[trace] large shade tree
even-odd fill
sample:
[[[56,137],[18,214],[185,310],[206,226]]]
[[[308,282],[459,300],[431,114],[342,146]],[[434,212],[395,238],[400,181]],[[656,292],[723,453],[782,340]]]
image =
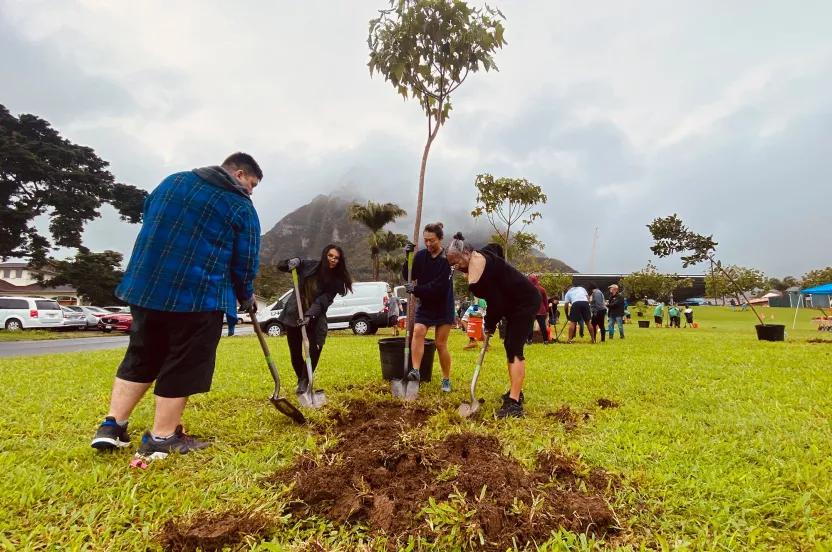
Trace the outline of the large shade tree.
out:
[[[126,184],[116,183],[114,177],[107,169],[108,163],[99,158],[91,148],[75,144],[65,139],[46,121],[34,115],[23,114],[18,117],[12,115],[5,106],[0,105],[0,223],[0,258],[16,257],[27,258],[33,266],[41,266],[47,262],[49,250],[58,247],[81,248],[84,225],[100,216],[100,209],[105,203],[114,206],[124,221],[136,223],[141,221],[143,202],[148,192]],[[49,234],[40,231],[34,224],[35,218],[50,215]]]
[[[503,15],[498,9],[487,6],[475,9],[463,0],[390,0],[388,9],[380,10],[379,16],[370,21],[368,43],[370,53],[368,65],[371,76],[375,73],[382,75],[405,100],[409,97],[417,100],[427,119],[427,138],[421,160],[413,242],[417,244],[420,233],[426,166],[430,149],[442,125],[447,121],[451,108],[451,96],[465,81],[469,75],[480,70],[497,70],[493,56],[506,42],[504,38]]]

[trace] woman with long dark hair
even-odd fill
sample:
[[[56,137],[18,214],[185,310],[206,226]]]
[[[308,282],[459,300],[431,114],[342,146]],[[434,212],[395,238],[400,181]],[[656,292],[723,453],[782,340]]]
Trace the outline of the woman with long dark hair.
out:
[[[510,383],[510,391],[503,396],[503,406],[497,413],[497,418],[524,417],[522,388],[525,376],[524,347],[528,333],[541,306],[542,296],[532,282],[502,258],[485,248],[475,251],[466,243],[461,233],[457,233],[448,248],[446,254],[447,262],[468,276],[469,291],[489,302],[484,322],[484,329],[487,334],[493,335],[500,320],[506,318],[505,345]]]
[[[298,378],[297,394],[307,392],[308,378],[304,359],[301,326],[306,326],[313,371],[316,369],[327,334],[327,311],[337,295],[345,295],[352,290],[352,279],[348,271],[345,255],[341,247],[332,243],[325,247],[319,261],[311,260],[302,260],[296,257],[279,262],[276,267],[285,273],[297,268],[299,289],[302,303],[299,309],[294,292],[289,298],[278,319],[286,329],[292,365]]]

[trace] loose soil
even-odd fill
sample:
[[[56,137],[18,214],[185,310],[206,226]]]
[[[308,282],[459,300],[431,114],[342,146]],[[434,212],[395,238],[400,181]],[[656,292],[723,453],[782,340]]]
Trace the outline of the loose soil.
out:
[[[617,408],[621,405],[619,403],[606,398],[598,398],[596,404],[602,409]]]
[[[562,405],[557,411],[546,413],[545,417],[554,419],[563,424],[565,429],[569,431],[576,429],[581,421],[585,421],[590,418],[590,414],[586,412],[580,412],[574,411],[567,405]]]
[[[820,344],[832,344],[832,339],[812,338],[814,339],[809,339],[808,338],[807,343]]]
[[[231,512],[223,514],[199,514],[187,522],[168,521],[163,527],[157,540],[165,550],[173,550],[181,552],[194,552],[198,550],[205,552],[219,551],[228,546],[232,546],[241,542],[248,535],[260,535],[268,528],[268,521],[262,516]]]
[[[562,528],[575,532],[600,535],[615,531],[615,519],[603,494],[615,488],[614,480],[601,470],[585,470],[574,460],[545,451],[537,457],[534,471],[528,472],[515,460],[503,454],[501,444],[496,437],[467,432],[451,435],[439,442],[426,442],[415,433],[407,431],[424,423],[432,413],[428,410],[399,403],[383,403],[370,406],[356,401],[345,414],[337,414],[334,419],[339,441],[322,459],[304,455],[292,466],[276,473],[265,481],[272,485],[292,485],[288,492],[294,500],[288,508],[300,518],[312,513],[337,524],[362,523],[389,537],[391,550],[412,537],[434,543],[440,535],[450,533],[450,527],[431,529],[425,510],[431,498],[437,502],[451,501],[456,509],[455,520],[466,544],[485,550],[501,550],[547,540],[552,532]]]

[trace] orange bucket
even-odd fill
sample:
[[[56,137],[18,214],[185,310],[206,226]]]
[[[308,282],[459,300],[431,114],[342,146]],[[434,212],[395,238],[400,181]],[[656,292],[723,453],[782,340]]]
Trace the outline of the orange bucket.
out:
[[[400,329],[405,330],[406,329],[407,317],[400,317],[398,320],[398,325]]]
[[[483,328],[483,319],[478,317],[469,317],[467,325],[467,333],[468,337],[474,338],[479,341],[484,341]]]

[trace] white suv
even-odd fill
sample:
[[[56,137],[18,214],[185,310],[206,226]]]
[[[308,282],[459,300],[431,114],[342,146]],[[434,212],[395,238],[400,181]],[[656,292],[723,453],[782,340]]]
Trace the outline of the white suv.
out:
[[[0,297],[0,327],[12,331],[28,329],[60,328],[64,322],[64,314],[59,304],[56,300],[31,297]]]
[[[387,295],[388,285],[384,282],[362,282],[353,284],[353,291],[345,296],[337,296],[327,312],[328,330],[334,330],[351,328],[356,335],[372,335],[376,333],[378,328],[387,326],[387,316],[385,302]],[[273,304],[257,313],[257,320],[264,332],[273,337],[280,336],[285,333],[285,328],[277,319],[289,298],[295,291],[290,290],[285,293]]]

